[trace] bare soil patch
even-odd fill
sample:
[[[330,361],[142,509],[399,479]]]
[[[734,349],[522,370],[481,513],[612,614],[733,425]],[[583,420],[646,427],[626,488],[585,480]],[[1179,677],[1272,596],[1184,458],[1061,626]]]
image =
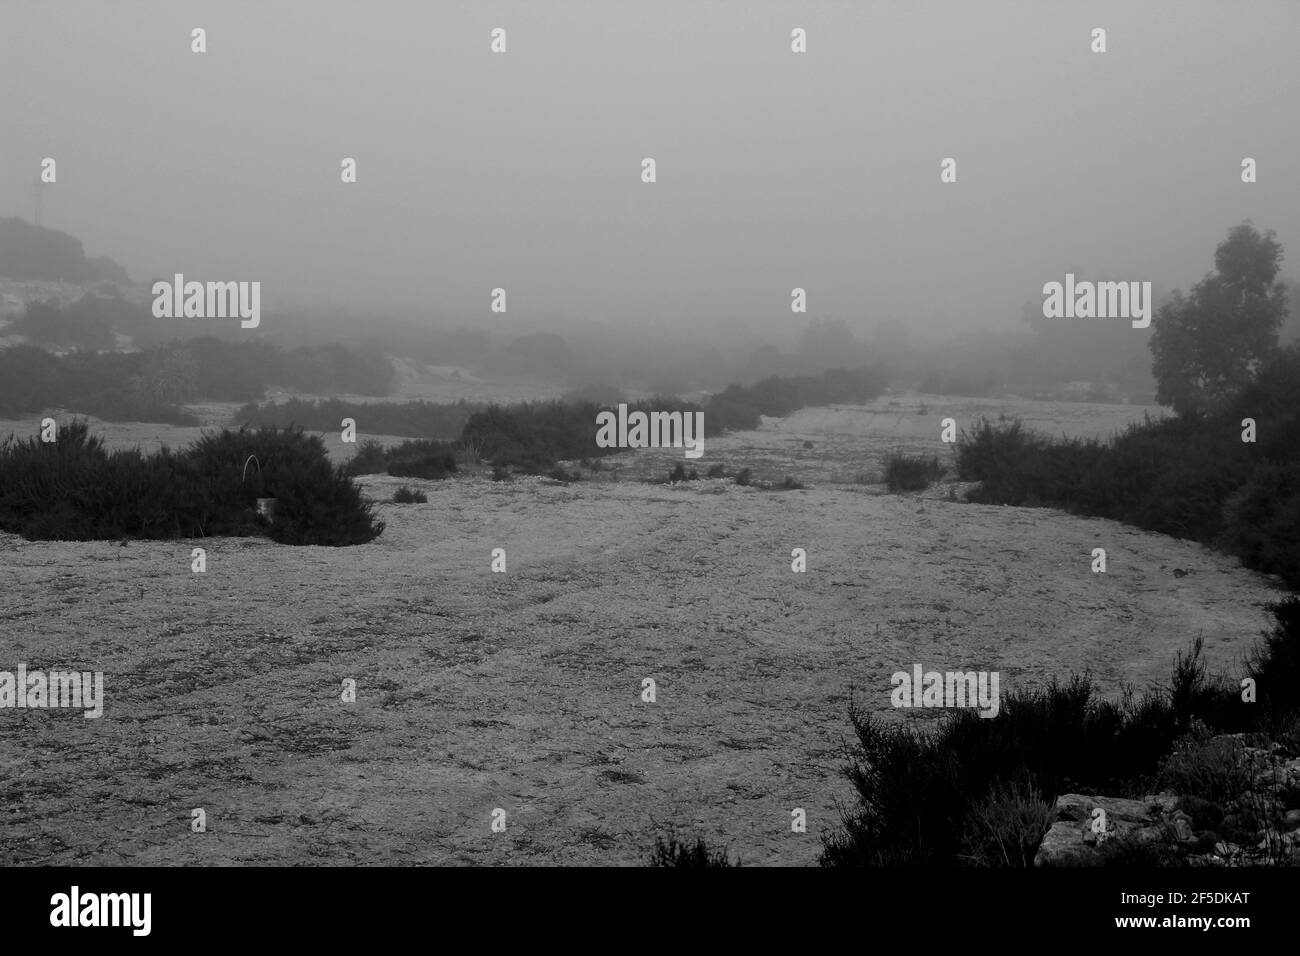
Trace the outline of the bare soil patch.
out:
[[[1176,652],[1203,633],[1211,666],[1228,670],[1269,621],[1263,606],[1278,595],[1271,582],[1196,544],[1046,510],[980,507],[839,482],[896,439],[859,424],[870,411],[820,410],[708,445],[700,469],[717,460],[772,468],[773,479],[807,459],[808,491],[772,492],[715,481],[656,486],[621,479],[564,484],[536,478],[496,483],[477,475],[436,482],[374,476],[360,480],[388,527],[374,543],[345,549],[283,547],[258,538],[155,543],[31,543],[0,534],[2,668],[103,670],[106,710],[98,721],[67,711],[0,710],[0,864],[636,864],[644,861],[659,825],[696,829],[751,864],[812,864],[849,791],[840,775],[848,698],[889,713],[890,673],[912,667],[1000,671],[1002,690],[1089,669],[1105,690],[1165,681]],[[648,474],[681,458],[679,452],[630,455]],[[402,482],[426,492],[428,504],[391,504]],[[1092,547],[1108,549],[1109,574],[1089,572]],[[207,574],[190,572],[190,547],[208,549]],[[808,810],[809,833],[789,832],[792,807]],[[791,573],[793,547],[808,549],[808,573]],[[190,810],[205,808],[209,833],[190,832]],[[507,574],[489,572],[494,547],[507,550]],[[640,702],[643,677],[658,682],[658,703]],[[507,833],[489,831],[495,807],[507,810]],[[343,679],[357,680],[357,703],[340,701]],[[115,439],[140,441],[145,425]]]

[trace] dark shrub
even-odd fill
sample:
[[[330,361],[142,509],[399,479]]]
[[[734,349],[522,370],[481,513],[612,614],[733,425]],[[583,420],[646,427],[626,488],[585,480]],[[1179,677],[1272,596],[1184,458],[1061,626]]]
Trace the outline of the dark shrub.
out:
[[[1177,730],[1185,733],[1197,722],[1217,727],[1237,729],[1245,725],[1243,717],[1244,709],[1250,706],[1241,701],[1238,684],[1224,677],[1211,677],[1202,656],[1205,638],[1198,635],[1192,642],[1188,650],[1177,652],[1168,692],[1168,699]]]
[[[970,435],[963,431],[957,450],[957,474],[962,481],[982,481],[982,486],[970,494],[970,500],[983,503],[1024,505],[1030,496],[1044,494],[1049,465],[1046,459],[1049,442],[1024,428],[1020,421],[995,424],[985,418],[980,420]]]
[[[1223,413],[1211,416],[1191,414],[1130,426],[1109,442],[1076,439],[1055,441],[1026,431],[1019,422],[994,424],[985,419],[963,438],[957,450],[959,477],[983,483],[970,497],[971,501],[1018,505],[1052,505],[1072,512],[1111,518],[1151,530],[1224,548],[1238,555],[1246,566],[1280,576],[1289,587],[1300,588],[1300,347],[1281,350]],[[1257,443],[1242,442],[1243,421],[1254,419],[1258,433]]]
[[[444,479],[457,471],[454,456],[446,453],[415,458],[399,458],[388,465],[387,472],[391,477],[413,477],[427,479]]]
[[[482,458],[498,466],[512,466],[531,473],[545,474],[553,469],[557,461],[600,456],[619,450],[599,448],[595,443],[597,407],[593,404],[566,405],[558,402],[503,406],[495,405],[471,415],[462,432],[462,442],[479,448]]]
[[[207,474],[234,474],[238,468],[243,498],[276,497],[275,519],[268,530],[271,538],[281,543],[340,546],[367,542],[381,533],[383,524],[374,520],[371,507],[363,501],[359,490],[342,470],[332,467],[322,437],[305,434],[301,429],[243,428],[236,432],[225,430],[204,436],[193,444],[188,456]]]
[[[1205,733],[1189,735],[1178,741],[1172,753],[1162,762],[1157,780],[1159,786],[1179,794],[1185,811],[1189,803],[1206,814],[1213,813],[1205,804],[1223,805],[1236,800],[1253,787],[1254,774],[1240,742],[1227,736],[1211,739]]]
[[[179,454],[166,449],[147,457],[137,450],[106,453],[99,439],[90,437],[85,423],[75,422],[61,428],[56,442],[47,445],[34,438],[0,445],[0,527],[30,539],[91,540],[131,538],[148,539],[252,534],[261,528],[254,508],[259,497],[277,498],[275,518],[266,533],[282,543],[340,545],[370,541],[383,530],[351,481],[331,467],[322,440],[291,431],[260,430],[207,434]]]
[[[367,440],[358,446],[356,453],[343,467],[348,474],[353,476],[385,473],[388,465],[388,456],[384,447],[380,442],[373,440]]]
[[[1197,830],[1208,830],[1217,829],[1222,826],[1224,814],[1222,807],[1218,803],[1191,795],[1184,795],[1178,800],[1177,809],[1187,813],[1191,817],[1193,826]]]
[[[989,867],[1031,867],[1038,848],[1051,823],[1053,809],[1029,781],[1014,783],[997,781],[991,787],[987,795],[969,810],[960,858],[964,864]]]
[[[890,724],[850,706],[850,717],[859,743],[846,773],[859,795],[858,805],[845,816],[842,831],[825,838],[822,865],[913,866],[950,866],[964,859],[987,859],[1005,848],[1008,861],[1026,860],[1029,832],[1038,826],[1038,806],[1066,792],[1128,794],[1136,797],[1149,791],[1175,743],[1204,722],[1215,719],[1221,732],[1249,731],[1258,719],[1250,704],[1243,704],[1230,681],[1209,679],[1199,661],[1200,646],[1194,643],[1188,653],[1179,657],[1170,689],[1136,698],[1130,692],[1118,704],[1095,698],[1087,677],[1004,695],[998,716],[986,720],[970,709],[949,713],[924,730],[912,724]],[[1018,807],[1004,830],[991,826],[994,807]]]
[[[375,441],[369,440],[359,447],[356,455],[342,467],[347,475],[384,473],[396,477],[412,477],[428,479],[443,479],[458,471],[454,445],[443,442],[424,440],[408,440],[397,446],[385,448]]]
[[[886,485],[891,492],[923,490],[942,477],[944,470],[937,457],[914,456],[891,454],[886,459],[884,474]]]
[[[84,421],[60,426],[57,441],[47,444],[33,438],[18,442],[6,441],[0,449],[0,527],[33,540],[95,540],[125,538],[157,538],[248,533],[255,528],[251,510],[244,514],[235,476],[205,473],[192,459],[166,449],[146,458],[138,450],[107,453],[100,438],[91,437]]]
[[[734,863],[730,862],[726,849],[710,849],[702,837],[698,837],[692,842],[672,834],[665,838],[657,835],[654,849],[649,860],[649,865],[655,867],[740,867],[739,859]]]
[[[279,493],[275,519],[270,528],[270,537],[277,542],[286,544],[339,546],[362,544],[374,539],[382,532],[384,524],[374,519],[372,507],[364,501],[359,490],[345,474],[331,471],[327,477],[324,469],[314,469],[296,474],[295,480]]]
[[[393,501],[396,503],[427,503],[427,497],[423,492],[414,490],[403,484],[394,494]]]
[[[1256,681],[1259,705],[1267,709],[1273,721],[1280,723],[1300,713],[1300,598],[1292,597],[1269,607],[1277,622],[1246,658],[1247,673]]]
[[[509,465],[530,473],[545,474],[560,460],[592,459],[618,452],[620,448],[596,446],[597,415],[606,409],[591,401],[522,403],[506,406],[494,405],[473,412],[461,433],[462,444],[480,449],[481,457],[495,465]],[[884,377],[882,369],[831,370],[820,376],[796,379],[769,378],[748,387],[732,384],[702,406],[665,395],[628,404],[628,412],[687,414],[703,411],[705,435],[717,435],[727,430],[757,428],[760,414],[783,415],[807,405],[869,400],[883,391]]]
[[[1246,483],[1226,498],[1222,513],[1222,532],[1217,543],[1240,558],[1245,566],[1278,575],[1293,587],[1300,586],[1300,456],[1295,460],[1283,464],[1263,462],[1253,472]]]
[[[843,403],[859,404],[876,398],[885,390],[886,376],[883,366],[868,368],[827,370],[820,375],[795,378],[768,377],[749,386],[731,385],[711,398],[703,407],[706,434],[714,435],[733,430],[749,430],[757,427],[761,416],[784,416],[804,407]]]
[[[965,802],[958,756],[908,725],[888,725],[851,707],[850,716],[858,741],[856,754],[847,774],[859,796],[858,806],[845,814],[843,831],[825,838],[821,865],[833,866],[853,865],[883,867],[953,863],[959,848],[959,829]]]

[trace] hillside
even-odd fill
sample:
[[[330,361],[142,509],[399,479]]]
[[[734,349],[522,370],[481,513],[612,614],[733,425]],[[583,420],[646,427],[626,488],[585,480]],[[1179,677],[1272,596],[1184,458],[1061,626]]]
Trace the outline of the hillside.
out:
[[[0,217],[0,277],[15,280],[35,280],[89,284],[104,281],[129,285],[131,280],[123,267],[108,257],[87,258],[81,241],[67,233],[38,226],[18,217]]]

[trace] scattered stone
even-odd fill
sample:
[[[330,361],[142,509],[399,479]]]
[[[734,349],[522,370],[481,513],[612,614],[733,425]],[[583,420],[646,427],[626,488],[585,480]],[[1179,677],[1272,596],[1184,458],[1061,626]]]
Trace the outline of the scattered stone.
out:
[[[1167,792],[1159,793],[1145,796],[1141,799],[1146,804],[1154,806],[1161,814],[1171,814],[1176,810],[1179,799],[1178,795]]]
[[[1121,821],[1135,823],[1147,823],[1154,819],[1153,806],[1145,800],[1137,800],[1125,798],[1071,794],[1065,794],[1058,798],[1056,806],[1057,818],[1062,820],[1091,821],[1093,810],[1099,807],[1105,811],[1108,822]]]
[[[1060,821],[1052,824],[1044,838],[1035,857],[1035,866],[1061,867],[1066,866],[1089,866],[1095,859],[1095,851],[1085,845],[1083,841],[1084,833],[1078,825],[1067,821]]]
[[[1224,803],[1221,820],[1216,806],[1208,802],[1167,792],[1146,795],[1141,799],[1071,793],[1058,796],[1051,825],[1035,856],[1035,867],[1097,866],[1103,862],[1102,846],[1115,839],[1143,847],[1171,840],[1170,847],[1189,865],[1222,866],[1247,866],[1300,863],[1300,808],[1285,809],[1288,789],[1297,785],[1291,781],[1292,767],[1300,782],[1300,759],[1281,760],[1275,748],[1271,753],[1246,746],[1240,735],[1234,735],[1250,770],[1268,766],[1268,774],[1258,774],[1254,789]],[[1244,822],[1251,820],[1264,808],[1276,807],[1275,825],[1255,832],[1255,845],[1243,846],[1225,839],[1217,831],[1239,833]],[[1094,832],[1094,811],[1099,808],[1105,812],[1105,831]],[[1206,829],[1197,831],[1197,818]],[[1184,806],[1198,814],[1195,818]]]

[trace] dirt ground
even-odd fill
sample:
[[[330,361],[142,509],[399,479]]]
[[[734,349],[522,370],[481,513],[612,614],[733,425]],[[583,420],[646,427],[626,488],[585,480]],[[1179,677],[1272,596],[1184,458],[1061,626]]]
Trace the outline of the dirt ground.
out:
[[[1003,691],[1088,669],[1107,692],[1166,680],[1176,652],[1202,634],[1212,669],[1229,670],[1270,621],[1262,607],[1279,594],[1271,582],[1198,545],[1047,510],[974,506],[945,500],[941,490],[894,497],[873,482],[882,455],[895,447],[938,453],[939,418],[997,414],[999,404],[896,395],[866,408],[809,409],[756,431],[708,442],[697,468],[751,466],[758,478],[796,477],[811,487],[785,493],[715,481],[655,486],[629,478],[666,472],[680,451],[618,455],[623,467],[568,486],[537,477],[495,484],[479,474],[441,482],[405,481],[427,492],[428,504],[391,504],[398,478],[361,478],[388,528],[373,544],[350,548],[291,548],[252,538],[154,543],[32,543],[0,533],[0,668],[103,670],[106,704],[100,720],[61,710],[0,710],[0,864],[638,864],[668,826],[701,833],[750,865],[810,865],[852,794],[841,774],[849,697],[889,713],[890,674],[920,662],[926,669],[999,671]],[[1145,409],[1024,403],[1013,410],[1069,433],[1105,434]],[[106,426],[114,443],[183,442],[182,428]],[[1107,548],[1108,574],[1090,573],[1090,550]],[[207,573],[190,572],[193,546],[207,548]],[[791,833],[790,810],[807,810],[808,833]],[[791,572],[791,549],[807,548],[807,573]],[[191,833],[191,809],[206,810],[207,833]],[[493,548],[506,550],[506,573],[490,571]],[[343,680],[356,680],[357,702],[340,701]],[[640,700],[645,677],[657,682],[656,703]],[[494,808],[506,810],[505,833],[490,830]],[[334,434],[330,453],[347,456]]]

